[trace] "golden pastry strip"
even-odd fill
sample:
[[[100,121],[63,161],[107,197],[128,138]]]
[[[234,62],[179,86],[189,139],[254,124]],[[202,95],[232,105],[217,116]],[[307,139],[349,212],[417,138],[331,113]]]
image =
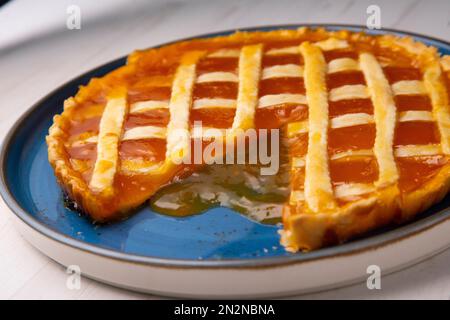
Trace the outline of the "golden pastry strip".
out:
[[[189,114],[192,101],[192,93],[195,81],[196,71],[196,62],[206,53],[201,51],[194,51],[184,55],[178,68],[175,77],[172,87],[172,92],[169,105],[170,115],[170,121],[167,127],[167,137],[166,158],[179,160],[186,156],[189,151],[190,146],[189,125]]]
[[[232,125],[232,129],[246,129],[254,127],[254,115],[258,100],[258,89],[261,70],[262,49],[262,45],[252,45],[243,47],[240,54],[239,63],[239,85],[237,101],[236,114]]]
[[[438,62],[434,62],[425,68],[424,73],[424,85],[431,99],[434,118],[437,119],[438,128],[441,136],[442,149],[445,154],[450,154],[450,119],[449,100],[448,93],[443,80],[441,68]]]
[[[293,64],[288,64],[286,65],[278,65],[270,67],[264,69],[262,75],[262,79],[282,78],[285,77],[295,77],[293,78],[302,77],[303,75],[303,69],[301,66]]]
[[[336,206],[330,179],[328,164],[327,142],[328,122],[328,99],[325,80],[325,76],[327,68],[325,61],[320,49],[312,44],[305,42],[299,47],[305,61],[305,84],[309,109],[309,133],[308,150],[306,155],[305,178],[305,198],[309,208],[314,212],[320,212],[333,210]]]
[[[170,101],[153,101],[149,100],[151,101],[142,101],[134,103],[130,105],[130,111],[129,109],[130,114],[137,114],[146,112],[157,109],[163,109],[168,108],[169,102]]]
[[[395,148],[395,153],[396,157],[413,157],[428,156],[432,156],[442,154],[442,150],[440,146],[441,145],[432,144],[429,144],[425,145],[409,145],[399,146]]]
[[[376,125],[376,135],[374,149],[374,153],[377,159],[379,168],[379,177],[376,183],[379,187],[383,187],[396,184],[398,178],[398,174],[393,152],[393,146],[394,132],[396,120],[396,108],[391,89],[387,80],[384,75],[380,65],[374,56],[368,53],[362,53],[360,56],[360,65],[366,79],[372,102],[374,106],[374,117]]]
[[[328,64],[328,69],[327,71],[329,74],[338,72],[349,71],[360,70],[359,66],[358,61],[355,60],[350,58],[340,58],[332,60]]]
[[[118,146],[122,132],[123,125],[127,111],[126,91],[122,89],[119,89],[111,94],[104,111],[101,119],[97,147],[97,156],[92,177],[89,186],[92,191],[100,193],[106,196],[114,196],[113,184],[118,164]]]

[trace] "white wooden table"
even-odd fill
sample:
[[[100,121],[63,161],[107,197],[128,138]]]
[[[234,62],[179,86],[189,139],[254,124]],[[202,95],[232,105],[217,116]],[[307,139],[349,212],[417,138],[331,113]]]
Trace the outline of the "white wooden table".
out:
[[[105,3],[109,10],[99,10],[106,13],[99,15],[92,14],[86,1],[62,1],[56,6],[55,1],[48,0],[54,22],[45,30],[47,34],[39,36],[35,35],[50,17],[41,18],[38,13],[47,11],[32,7],[39,5],[34,1],[19,0],[20,5],[14,4],[0,9],[0,98],[0,135],[2,139],[16,118],[37,100],[56,87],[77,75],[112,59],[122,56],[137,48],[143,48],[171,40],[209,32],[260,25],[298,23],[344,23],[365,24],[367,18],[366,9],[369,4],[380,5],[382,26],[412,31],[450,40],[450,0],[420,1],[352,1],[339,1],[311,0],[305,1],[248,1],[244,0],[204,1],[185,0],[181,1],[154,1],[149,4],[139,0],[134,1],[134,6],[122,6],[121,0]],[[80,290],[69,290],[66,286],[67,275],[64,268],[47,258],[22,239],[12,226],[11,213],[0,201],[0,298],[9,299],[153,299],[158,297],[143,295],[111,287],[83,277]],[[450,250],[406,270],[382,277],[382,290],[368,290],[365,283],[295,298],[375,298],[427,298],[450,299]],[[82,19],[81,30],[67,30],[65,22],[67,4],[77,4],[81,7]],[[32,33],[32,39],[23,34],[24,29]],[[17,37],[10,36],[17,28]],[[12,26],[10,21],[15,21],[16,25]]]

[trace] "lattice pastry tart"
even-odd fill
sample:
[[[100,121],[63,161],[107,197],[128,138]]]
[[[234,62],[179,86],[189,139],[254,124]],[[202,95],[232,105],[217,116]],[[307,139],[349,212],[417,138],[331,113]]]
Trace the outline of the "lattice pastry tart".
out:
[[[94,78],[74,96],[65,101],[63,114],[55,116],[47,138],[49,158],[59,182],[70,199],[95,221],[105,222],[123,217],[152,197],[157,190],[196,171],[198,166],[180,164],[172,160],[189,152],[192,139],[224,139],[230,136],[234,139],[238,129],[280,128],[288,143],[290,167],[290,195],[283,207],[281,242],[289,251],[310,250],[338,243],[381,226],[407,220],[442,199],[449,189],[450,119],[449,107],[450,71],[450,56],[440,57],[436,49],[406,38],[400,38],[389,35],[373,36],[345,31],[334,32],[303,28],[296,30],[283,30],[267,32],[238,32],[229,36],[185,41],[153,49],[135,52],[128,57],[127,64],[101,78]],[[201,137],[192,130],[193,122],[201,120],[203,127],[219,128],[217,136]],[[179,128],[185,130],[187,135],[175,134]]]

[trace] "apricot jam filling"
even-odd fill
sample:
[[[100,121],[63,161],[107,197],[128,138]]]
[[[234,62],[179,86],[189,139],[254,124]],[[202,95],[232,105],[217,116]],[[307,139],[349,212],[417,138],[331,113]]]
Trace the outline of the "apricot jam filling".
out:
[[[94,143],[89,143],[82,146],[75,146],[69,147],[67,148],[67,152],[69,156],[70,159],[85,160],[92,160],[93,163],[96,160],[97,156],[97,145]]]
[[[370,99],[346,99],[348,100],[333,101],[329,101],[329,118],[333,118],[337,116],[346,114],[351,113],[362,113],[373,114],[373,105]]]
[[[423,184],[432,179],[447,162],[446,156],[441,155],[437,155],[435,156],[409,157],[401,158],[396,158],[397,166],[399,170],[399,187],[402,192],[411,192],[422,186]]]
[[[133,159],[138,158],[147,160],[151,162],[160,162],[165,159],[166,145],[166,141],[163,139],[146,139],[144,140],[130,140],[121,142],[119,148],[119,154],[121,159]]]
[[[297,168],[293,168],[291,171],[291,186],[292,190],[301,190],[304,188],[305,176],[305,171],[304,167],[301,167]]]
[[[91,103],[82,103],[80,106],[80,110],[82,107],[83,111],[84,112],[75,113],[72,118],[71,120],[72,126],[76,126],[78,122],[82,122],[86,120],[86,119],[100,117],[102,116],[104,108],[104,103],[95,104]]]
[[[277,49],[289,47],[298,47],[300,44],[298,40],[296,39],[289,40],[287,39],[283,39],[281,40],[265,42],[264,49],[266,52],[272,49]]]
[[[350,58],[356,60],[358,60],[358,53],[354,51],[350,50],[346,50],[339,49],[341,50],[336,50],[324,51],[323,54],[326,62],[329,62],[336,59],[343,58]]]
[[[303,60],[301,56],[299,55],[273,55],[275,56],[268,55],[264,55],[262,59],[262,66],[265,67],[269,67],[277,65],[294,64],[296,65],[303,64]]]
[[[170,116],[168,109],[164,109],[160,108],[162,109],[157,109],[137,114],[132,114],[128,115],[124,125],[124,129],[126,130],[142,126],[160,126],[164,127],[168,124]]]
[[[135,102],[151,100],[160,101],[169,100],[171,93],[171,87],[141,87],[137,88],[132,88],[128,91],[128,95],[129,103],[133,103]]]
[[[297,121],[306,120],[308,117],[308,108],[306,105],[288,104],[282,104],[264,108],[260,108],[256,110],[255,115],[255,128],[265,128],[269,129],[276,128],[280,128],[288,123]]]
[[[308,145],[308,134],[306,133],[301,133],[289,139],[288,143],[289,147],[289,152],[292,158],[293,157],[301,157],[305,156],[307,151]]]
[[[416,110],[431,111],[432,107],[431,102],[429,97],[425,95],[398,95],[396,96],[395,97],[395,102],[397,107],[397,111],[400,112],[405,111]]]
[[[191,110],[190,117],[190,122],[191,126],[194,125],[194,122],[201,121],[201,125],[204,127],[221,128],[230,128],[232,125],[236,111],[235,109],[221,108],[206,108],[204,109],[195,109]]]
[[[238,58],[230,57],[222,57],[218,58],[207,58],[200,60],[196,68],[197,74],[200,75],[205,73],[214,72],[237,72],[238,66]]]
[[[67,153],[70,159],[70,162],[74,170],[80,173],[81,178],[87,183],[90,181],[92,174],[93,167],[97,157],[97,147],[95,143],[90,143],[85,145],[76,147],[67,147]]]
[[[333,184],[348,183],[371,183],[377,180],[378,176],[378,165],[376,159],[373,157],[361,157],[353,158],[349,157],[330,161],[329,166],[331,180]]]
[[[422,80],[422,76],[420,70],[415,68],[407,67],[387,66],[383,68],[384,73],[390,84],[392,84],[399,81],[408,80]]]
[[[271,95],[287,93],[294,94],[304,94],[305,90],[303,78],[291,78],[285,77],[287,78],[277,78],[265,79],[260,81],[259,93],[259,97],[267,95]]]
[[[365,84],[365,80],[363,74],[359,71],[343,71],[341,72],[337,72],[330,74],[327,75],[327,84],[328,90],[329,90],[346,85],[350,85]]]
[[[114,201],[120,201],[124,199],[133,202],[140,199],[140,195],[144,192],[152,191],[156,191],[164,182],[163,178],[159,176],[143,175],[137,174],[131,175],[122,173],[118,173],[114,181],[114,186],[122,191],[114,198]],[[174,179],[177,179],[179,173],[177,173]]]
[[[333,155],[344,151],[366,149],[372,149],[374,144],[376,130],[374,124],[367,124],[361,125],[333,129],[329,129],[328,138],[328,151],[330,155]]]
[[[238,91],[238,84],[234,82],[207,82],[205,83],[199,83],[195,85],[193,93],[193,100],[204,98],[214,98],[235,99]]]
[[[421,145],[433,143],[440,143],[440,137],[435,122],[410,121],[412,122],[398,122],[395,131],[394,141],[394,145]]]
[[[69,136],[74,136],[87,132],[98,133],[99,127],[99,125],[101,117],[91,117],[93,118],[89,118],[77,121],[72,121],[70,125],[70,127],[68,131]]]

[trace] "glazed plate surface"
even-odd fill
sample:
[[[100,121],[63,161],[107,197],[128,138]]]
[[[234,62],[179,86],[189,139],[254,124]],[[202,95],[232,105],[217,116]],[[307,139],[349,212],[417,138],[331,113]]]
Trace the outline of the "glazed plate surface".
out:
[[[418,234],[435,230],[438,225],[448,222],[450,196],[406,225],[381,231],[349,243],[308,253],[289,254],[279,244],[278,226],[259,224],[227,208],[214,208],[202,214],[183,218],[165,216],[154,212],[146,205],[128,219],[121,222],[102,226],[93,225],[90,221],[65,207],[62,194],[47,158],[45,137],[52,122],[53,115],[62,112],[63,100],[76,93],[79,85],[84,85],[93,77],[99,77],[124,64],[126,58],[121,58],[93,70],[58,88],[36,104],[18,121],[4,141],[1,160],[1,193],[6,203],[18,218],[19,228],[26,238],[52,258],[67,265],[67,252],[76,252],[80,265],[88,260],[94,263],[96,257],[102,261],[114,261],[124,266],[138,264],[144,273],[159,267],[182,269],[214,270],[216,276],[220,276],[221,270],[252,270],[256,274],[262,270],[280,272],[280,266],[299,266],[296,272],[300,272],[305,263],[323,263],[330,258],[363,254],[406,239],[410,241]],[[226,290],[215,292],[213,288],[176,290],[161,282],[160,287],[144,284],[140,287],[125,274],[105,275],[98,274],[86,264],[86,275],[128,288],[174,295],[184,295],[201,296],[206,294],[227,295]],[[360,278],[364,273],[360,270],[352,276],[338,278],[334,282],[310,284],[300,283],[291,288],[280,287],[261,291],[262,282],[246,290],[235,291],[237,296],[251,295],[259,287],[259,294],[266,295],[281,294],[294,291],[308,291],[340,284]],[[394,269],[421,259],[446,247],[450,242],[450,236],[439,235],[441,242],[435,246],[423,251],[421,255],[406,257],[388,268]],[[450,43],[412,34],[418,40],[437,47],[442,54],[450,54]],[[357,26],[326,25],[326,29],[335,30],[339,29],[362,30]],[[252,28],[248,30],[268,30],[282,28],[296,28],[301,25]],[[373,32],[386,32],[411,36],[411,34],[391,30]],[[216,34],[201,35],[205,37],[228,34],[235,30]],[[255,278],[242,285],[251,286]],[[68,249],[65,255],[58,251],[64,248]]]

